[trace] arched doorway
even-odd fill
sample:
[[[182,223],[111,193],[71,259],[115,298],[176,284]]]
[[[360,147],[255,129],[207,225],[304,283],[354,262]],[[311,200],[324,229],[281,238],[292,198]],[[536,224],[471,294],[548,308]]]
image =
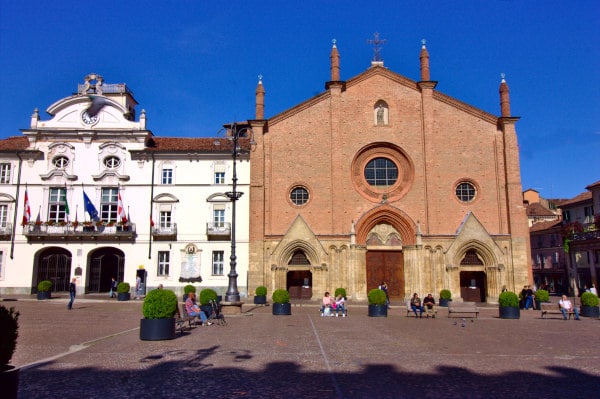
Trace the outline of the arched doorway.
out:
[[[408,215],[399,209],[385,203],[368,212],[361,217],[356,225],[356,242],[367,246],[366,259],[366,281],[367,291],[378,287],[384,280],[387,284],[390,297],[405,299],[405,278],[403,245],[415,245],[416,232],[419,227],[413,223]]]
[[[37,293],[37,285],[40,281],[49,280],[53,283],[52,292],[63,292],[68,291],[71,273],[71,264],[72,258],[71,254],[68,250],[58,247],[50,247],[39,252],[36,258],[34,275],[35,277],[32,286],[33,293]]]
[[[88,267],[88,273],[87,292],[92,293],[109,292],[112,277],[115,277],[117,281],[121,282],[124,278],[124,265],[125,257],[123,251],[115,248],[108,247],[101,248],[90,253]]]
[[[312,272],[309,270],[310,266],[310,262],[303,250],[298,249],[293,254],[288,264],[288,271],[286,275],[286,288],[290,294],[290,298],[297,299],[311,299],[312,295]]]
[[[485,272],[477,269],[483,268],[484,264],[482,260],[479,257],[476,250],[471,249],[466,252],[464,257],[461,261],[460,283],[461,295],[462,299],[467,302],[485,302],[486,294],[487,280]]]

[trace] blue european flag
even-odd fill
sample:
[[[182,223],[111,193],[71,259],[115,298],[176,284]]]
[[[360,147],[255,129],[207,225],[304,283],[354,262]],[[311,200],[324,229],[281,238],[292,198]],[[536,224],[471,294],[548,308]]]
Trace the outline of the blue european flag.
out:
[[[87,195],[84,190],[83,194],[85,211],[89,214],[91,219],[94,221],[98,221],[99,219],[97,210]]]

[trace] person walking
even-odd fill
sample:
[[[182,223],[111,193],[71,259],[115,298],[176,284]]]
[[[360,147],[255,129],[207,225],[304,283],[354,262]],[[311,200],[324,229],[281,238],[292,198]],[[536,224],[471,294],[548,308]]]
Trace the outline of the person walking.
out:
[[[136,295],[135,299],[138,300],[139,300],[142,294],[142,283],[141,276],[138,275],[136,279],[136,285],[135,292],[136,290]]]
[[[112,298],[116,297],[117,287],[118,284],[117,283],[116,279],[113,277],[112,276],[111,282],[109,294],[109,297]]]
[[[386,282],[384,280],[379,286],[378,288],[385,292],[386,298],[386,305],[389,310],[390,307],[390,303],[388,291],[388,287]]]
[[[68,310],[71,310],[72,308],[73,303],[75,299],[76,293],[76,283],[77,279],[74,277],[69,285],[69,288],[70,300],[67,306]]]

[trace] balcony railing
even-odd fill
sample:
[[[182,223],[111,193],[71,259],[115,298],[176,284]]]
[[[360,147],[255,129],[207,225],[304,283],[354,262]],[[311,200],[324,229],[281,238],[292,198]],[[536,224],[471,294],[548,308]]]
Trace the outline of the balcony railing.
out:
[[[593,240],[600,239],[600,229],[596,223],[592,222],[593,223],[587,223],[583,224],[583,232],[575,232],[571,234],[569,238],[574,241]]]
[[[227,222],[221,223],[207,223],[207,227],[206,232],[208,239],[226,240],[230,239],[231,233],[231,223]]]
[[[10,240],[12,233],[12,223],[5,223],[4,225],[0,225],[0,240]]]
[[[175,222],[174,224],[162,226],[156,226],[152,228],[152,232],[153,240],[158,241],[177,241],[177,225]]]
[[[133,223],[122,224],[108,223],[73,223],[41,224],[30,224],[23,226],[23,233],[30,242],[35,241],[135,241],[136,233],[136,225]]]

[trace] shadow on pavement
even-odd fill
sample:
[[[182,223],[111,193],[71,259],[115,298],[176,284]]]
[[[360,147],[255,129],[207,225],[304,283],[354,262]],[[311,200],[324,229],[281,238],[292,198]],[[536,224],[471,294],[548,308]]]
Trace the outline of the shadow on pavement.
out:
[[[334,369],[329,373],[303,372],[300,364],[292,362],[271,362],[258,372],[238,368],[234,365],[253,360],[253,355],[248,351],[225,354],[232,359],[232,367],[216,368],[210,361],[211,357],[224,355],[217,345],[205,349],[167,351],[139,359],[139,369],[130,371],[101,369],[92,367],[72,368],[68,364],[52,362],[22,370],[19,392],[19,398],[269,398],[424,398],[502,398],[515,397],[524,398],[594,397],[600,384],[600,378],[572,368],[564,367],[552,367],[547,369],[550,375],[527,372],[512,372],[495,375],[479,375],[461,367],[439,366],[434,374],[399,371],[391,365],[382,364],[366,366],[363,371],[358,373],[346,372],[341,368]]]

